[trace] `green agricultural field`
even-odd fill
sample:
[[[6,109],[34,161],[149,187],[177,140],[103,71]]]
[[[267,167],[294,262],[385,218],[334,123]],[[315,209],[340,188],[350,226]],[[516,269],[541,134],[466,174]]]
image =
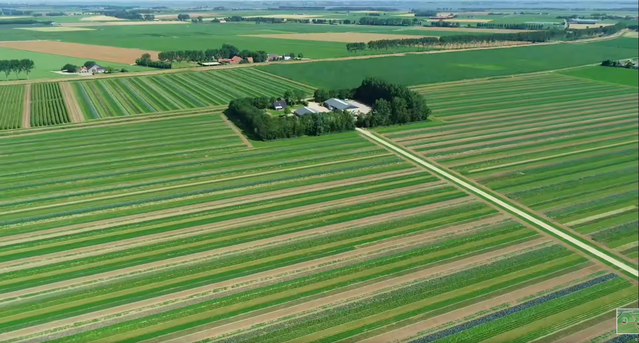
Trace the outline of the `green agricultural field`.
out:
[[[561,72],[561,74],[599,81],[635,87],[639,87],[639,71],[636,69],[614,68],[610,68],[598,66],[593,66],[595,67],[583,68]]]
[[[417,125],[380,131],[393,140],[434,161],[465,175],[570,228],[584,237],[632,260],[637,258],[638,186],[638,121],[637,88],[624,86],[554,73],[477,82],[470,87],[464,83],[414,87],[427,97],[437,119],[445,123],[437,126]]]
[[[82,66],[88,60],[71,57],[11,49],[0,47],[0,59],[30,59],[34,61],[35,67],[29,75],[28,79],[42,79],[67,78],[75,76],[73,75],[66,75],[55,73],[55,71],[59,71],[64,65],[68,63]],[[102,66],[110,66],[119,69],[125,68],[130,71],[146,71],[150,70],[149,68],[102,61],[95,61]],[[8,78],[9,82],[16,79],[27,80],[27,76],[24,72],[17,76],[14,72]],[[3,72],[0,76],[0,84],[7,80]]]
[[[598,63],[606,59],[616,59],[636,57],[638,47],[636,39],[620,38],[614,40],[590,43],[572,44],[558,44],[487,50],[454,52],[442,54],[410,54],[406,56],[332,62],[323,62],[288,65],[274,65],[259,67],[266,71],[321,88],[334,89],[357,86],[366,76],[379,77],[391,82],[407,85],[414,85],[532,72]]]
[[[57,83],[36,83],[31,86],[31,126],[34,127],[56,125],[62,124],[70,122],[65,104],[64,103],[59,84]]]
[[[261,71],[253,68],[238,68],[201,72],[173,73],[161,75],[137,77],[115,78],[98,80],[74,82],[72,85],[81,108],[86,119],[92,119],[145,113],[170,111],[182,109],[225,105],[234,99],[245,97],[257,97],[261,96],[276,97],[282,96],[286,90],[300,89],[311,95],[312,88]]]
[[[501,341],[527,341],[570,330],[576,324],[638,301],[637,285],[598,262],[570,249],[495,208],[353,132],[247,145],[219,114],[209,109],[113,118],[0,135],[1,164],[0,175],[0,295],[2,339],[15,341],[48,339],[53,342],[282,342],[382,342],[399,340],[419,342],[435,334],[445,341],[472,336]],[[126,85],[107,84],[103,89],[120,92],[127,100]]]
[[[23,112],[23,107],[25,100],[25,85],[15,85],[13,86],[0,86],[0,130],[7,129],[13,129],[20,128]]]
[[[60,40],[65,42],[84,43],[129,48],[145,49],[158,51],[175,50],[199,50],[211,48],[218,48],[223,44],[232,44],[241,49],[260,50],[281,55],[291,53],[302,53],[305,57],[314,59],[349,56],[345,43],[252,37],[247,35],[271,34],[353,32],[409,35],[438,36],[460,34],[454,31],[406,31],[407,27],[391,27],[346,25],[288,24],[258,24],[247,22],[241,23],[214,24],[210,23],[196,24],[111,26],[93,27],[97,30],[68,32],[42,32],[23,30],[1,30],[2,40]],[[388,53],[386,50],[377,53]]]

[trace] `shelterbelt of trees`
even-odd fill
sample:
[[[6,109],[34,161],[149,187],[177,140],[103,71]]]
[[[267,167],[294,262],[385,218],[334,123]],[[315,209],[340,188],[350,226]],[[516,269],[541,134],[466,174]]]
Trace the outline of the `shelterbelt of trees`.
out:
[[[4,73],[7,80],[11,73],[15,73],[17,79],[21,72],[25,72],[28,79],[29,73],[34,69],[35,65],[34,61],[29,59],[24,59],[20,60],[15,59],[11,60],[0,60],[0,72]]]
[[[371,105],[372,111],[366,114],[359,114],[356,119],[352,114],[346,111],[335,110],[331,112],[305,115],[301,117],[291,116],[271,116],[264,110],[271,106],[273,99],[263,98],[248,98],[233,100],[225,112],[229,118],[249,134],[260,140],[269,140],[282,139],[303,136],[317,136],[335,132],[340,132],[352,130],[356,127],[370,127],[392,125],[426,120],[431,112],[422,96],[404,86],[389,83],[378,78],[366,78],[359,87],[351,90],[316,90],[314,97],[317,102],[325,101],[329,97],[352,98]]]
[[[475,35],[471,34],[461,35],[454,35],[438,37],[427,37],[402,39],[377,40],[366,43],[347,43],[346,47],[349,52],[368,49],[372,50],[387,49],[395,47],[429,47],[447,44],[480,43],[484,43],[502,41],[515,41],[535,43],[547,42],[554,40],[574,40],[604,35],[611,35],[627,27],[620,23],[615,25],[581,30],[547,30],[512,33],[502,33]]]
[[[223,44],[221,48],[217,49],[197,50],[187,50],[163,51],[158,54],[158,61],[152,60],[150,54],[144,54],[136,60],[136,65],[165,69],[171,69],[173,62],[212,62],[221,59],[229,59],[235,56],[238,56],[246,60],[250,56],[255,63],[265,62],[268,58],[268,54],[264,51],[260,51],[240,50],[235,46],[228,44]]]

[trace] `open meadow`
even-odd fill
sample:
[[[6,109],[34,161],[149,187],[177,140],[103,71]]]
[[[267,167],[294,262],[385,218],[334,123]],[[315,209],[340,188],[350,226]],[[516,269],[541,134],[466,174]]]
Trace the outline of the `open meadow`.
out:
[[[6,341],[99,342],[290,342],[384,342],[399,339],[416,342],[488,341],[547,341],[577,334],[587,326],[614,318],[614,307],[637,306],[637,285],[628,278],[475,197],[354,133],[347,133],[260,144],[250,148],[215,111],[190,111],[165,115],[142,115],[1,134],[0,241],[0,328]]]
[[[636,263],[637,259],[638,201],[638,107],[637,89],[605,82],[553,73],[544,75],[506,78],[472,83],[456,83],[428,86],[418,86],[413,89],[426,95],[437,119],[443,122],[438,126],[419,125],[381,130],[389,138],[413,151],[497,191],[561,224],[566,228]],[[595,67],[600,70],[584,69],[584,73],[599,74],[617,71],[613,68]]]

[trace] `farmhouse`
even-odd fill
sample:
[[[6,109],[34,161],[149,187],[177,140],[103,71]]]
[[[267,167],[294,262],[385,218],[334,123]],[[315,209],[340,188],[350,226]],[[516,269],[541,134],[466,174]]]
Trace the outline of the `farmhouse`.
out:
[[[105,73],[106,69],[103,67],[97,64],[94,64],[94,65],[89,68],[88,68],[85,66],[84,66],[80,69],[80,73],[100,74]]]
[[[303,107],[294,111],[294,114],[301,117],[305,115],[319,113],[316,111],[308,107]]]
[[[280,59],[281,57],[279,55],[275,54],[268,54],[267,61],[276,61]]]
[[[281,110],[287,107],[287,104],[285,100],[278,100],[273,103],[273,108],[276,110]]]
[[[340,111],[349,110],[354,110],[358,108],[358,107],[351,104],[343,100],[341,100],[336,98],[332,98],[330,99],[329,99],[324,102],[324,106],[330,110],[342,110]]]

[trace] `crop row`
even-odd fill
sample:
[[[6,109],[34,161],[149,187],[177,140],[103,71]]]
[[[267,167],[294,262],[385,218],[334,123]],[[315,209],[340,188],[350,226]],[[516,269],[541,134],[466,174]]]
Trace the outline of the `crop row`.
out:
[[[66,106],[63,99],[59,84],[55,83],[36,83],[31,86],[31,125],[34,127],[56,125],[70,122],[67,112]]]
[[[251,68],[239,68],[226,70],[184,73],[174,73],[163,75],[123,78],[75,82],[73,86],[85,115],[89,119],[138,114],[142,113],[159,112],[218,105],[224,105],[237,98],[266,96],[271,97],[283,96],[284,91],[298,89],[310,94],[312,89]]]
[[[0,130],[9,129],[15,129],[20,128],[22,119],[24,99],[25,86],[21,85],[17,85],[13,86],[0,86]]]

